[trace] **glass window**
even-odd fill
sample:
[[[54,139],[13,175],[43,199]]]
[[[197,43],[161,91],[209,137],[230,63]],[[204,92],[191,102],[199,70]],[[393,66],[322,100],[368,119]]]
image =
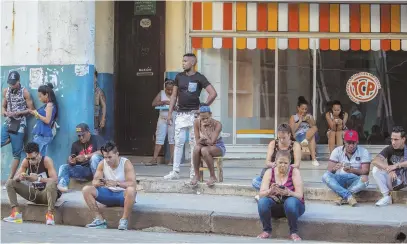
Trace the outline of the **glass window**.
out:
[[[246,49],[242,50],[237,50],[237,67],[236,94],[237,114],[236,122],[237,144],[268,144],[270,140],[274,137],[274,114],[275,94],[274,90],[275,86],[274,79],[275,81],[275,51],[266,49],[264,50],[253,50]],[[233,96],[232,90],[229,96]]]
[[[325,118],[325,114],[328,109],[327,102],[334,100],[339,100],[342,104],[344,110],[349,116],[347,127],[358,131],[361,144],[375,144],[380,145],[389,144],[389,137],[393,125],[401,125],[407,129],[407,106],[404,106],[407,88],[407,52],[381,51],[322,51],[318,50],[317,53],[317,123],[320,135],[320,144],[327,144],[327,138],[326,134],[328,126]],[[369,73],[377,77],[376,83]],[[369,74],[364,74],[359,72],[368,72]]]
[[[222,132],[227,134],[229,136],[223,137],[225,144],[232,144],[233,132],[233,98],[232,94],[233,86],[233,78],[232,49],[202,49],[200,52],[200,72],[206,76],[217,92],[218,96],[211,106],[212,114],[213,118],[221,122],[222,124]],[[204,99],[200,101],[206,101],[205,91],[203,93]]]
[[[278,77],[279,81],[278,88],[279,93],[278,96],[279,106],[278,115],[278,123],[288,123],[291,116],[297,113],[297,102],[299,96],[304,96],[309,103],[308,112],[312,114],[313,70],[313,59],[312,50],[278,50]]]

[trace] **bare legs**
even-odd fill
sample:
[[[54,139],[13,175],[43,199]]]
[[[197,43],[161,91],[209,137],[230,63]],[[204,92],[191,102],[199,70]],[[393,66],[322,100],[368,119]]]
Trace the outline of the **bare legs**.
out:
[[[306,133],[306,139],[307,139],[309,143],[309,147],[312,160],[316,160],[316,149],[315,134],[317,131],[318,130],[316,126],[312,126]]]
[[[147,166],[157,165],[158,155],[161,150],[163,146],[163,145],[156,144],[155,147],[154,151],[153,158],[150,162],[145,164]],[[174,154],[174,150],[175,146],[174,144],[170,144],[170,151],[171,157],[169,165],[172,165]]]
[[[342,146],[343,144],[343,132],[342,130],[340,131],[329,131],[328,134],[328,144],[330,153],[334,150],[336,146]]]
[[[136,191],[134,187],[127,187],[125,190],[124,195],[125,199],[124,204],[124,210],[123,214],[122,219],[128,219],[128,218],[132,211],[133,207],[135,201]]]
[[[221,149],[215,146],[206,146],[196,145],[193,154],[194,160],[195,177],[191,182],[192,185],[196,185],[198,181],[199,173],[199,168],[201,160],[201,156],[202,156],[209,170],[210,175],[210,179],[206,182],[208,186],[212,186],[217,180],[214,170],[214,161],[213,157],[217,157],[222,155],[222,153]]]

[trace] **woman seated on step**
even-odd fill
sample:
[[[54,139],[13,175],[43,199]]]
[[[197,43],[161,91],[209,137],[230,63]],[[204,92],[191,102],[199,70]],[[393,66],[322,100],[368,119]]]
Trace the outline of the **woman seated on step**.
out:
[[[267,169],[276,167],[276,156],[277,152],[281,150],[285,150],[289,151],[291,156],[290,159],[290,163],[292,167],[299,168],[301,159],[301,147],[299,143],[295,141],[292,135],[291,128],[288,124],[284,123],[278,126],[277,131],[277,139],[273,140],[269,143],[268,148],[266,159],[266,167],[261,171],[260,175],[253,179],[252,185],[256,190],[260,190],[262,179]],[[256,194],[255,198],[258,202],[260,196]]]
[[[209,170],[210,178],[207,182],[207,186],[213,186],[217,179],[215,175],[214,168],[214,157],[224,156],[226,149],[223,141],[221,136],[222,124],[218,121],[212,118],[212,114],[209,106],[204,105],[200,107],[199,112],[199,118],[194,121],[194,132],[196,144],[193,153],[193,159],[195,175],[191,182],[191,185],[196,186],[198,182],[200,173],[199,170],[202,156]]]
[[[301,146],[309,148],[312,160],[312,164],[315,166],[320,166],[316,158],[316,142],[315,138],[318,130],[314,119],[312,115],[308,113],[308,101],[302,96],[298,97],[297,109],[297,113],[291,116],[290,121],[290,125],[292,129],[292,132],[295,136],[296,141],[300,142]]]
[[[327,132],[329,152],[332,153],[336,146],[343,146],[343,134],[346,129],[347,131],[346,123],[348,119],[348,115],[342,108],[341,102],[337,100],[332,101],[328,103],[329,109],[326,114],[326,120],[328,124],[328,132]]]
[[[271,238],[272,227],[271,223],[271,219],[286,217],[287,218],[290,231],[290,238],[294,241],[300,241],[301,239],[298,234],[298,228],[297,223],[298,219],[305,211],[303,188],[303,183],[299,169],[295,168],[290,165],[291,155],[289,151],[285,150],[281,150],[277,152],[276,159],[276,167],[267,170],[263,178],[260,191],[260,199],[258,202],[258,211],[263,228],[263,232],[257,238]]]

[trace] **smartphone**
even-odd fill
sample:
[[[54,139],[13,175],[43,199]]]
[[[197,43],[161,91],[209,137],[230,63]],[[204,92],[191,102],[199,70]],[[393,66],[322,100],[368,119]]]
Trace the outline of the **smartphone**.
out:
[[[76,158],[77,155],[73,154],[71,156],[72,159]]]
[[[106,183],[106,180],[102,178],[103,179],[99,179],[100,182],[102,183]]]
[[[281,185],[277,186],[281,189],[285,189],[285,186]]]

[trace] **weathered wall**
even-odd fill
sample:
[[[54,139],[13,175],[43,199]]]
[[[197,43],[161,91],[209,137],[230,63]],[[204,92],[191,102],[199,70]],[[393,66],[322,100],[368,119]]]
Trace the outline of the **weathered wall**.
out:
[[[59,105],[59,117],[58,122],[60,126],[58,133],[49,147],[47,154],[53,158],[57,168],[66,162],[72,142],[76,140],[75,127],[78,123],[87,122],[92,129],[93,125],[93,77],[95,57],[95,2],[87,1],[79,2],[75,1],[63,2],[57,1],[53,2],[49,1],[1,1],[1,60],[0,75],[1,89],[7,88],[7,75],[12,69],[20,72],[22,86],[27,87],[33,98],[36,108],[41,105],[37,98],[37,89],[39,85],[52,81]],[[9,173],[11,158],[11,148],[10,144],[1,149],[1,180],[5,180]],[[27,140],[31,140],[31,129],[35,122],[33,118],[28,118]],[[1,118],[2,123],[5,118]]]
[[[95,4],[96,11],[95,18],[96,31],[95,46],[95,66],[98,72],[98,83],[101,89],[105,92],[107,108],[106,115],[106,127],[102,135],[107,139],[114,139],[114,83],[113,79],[114,65],[114,1],[97,1]]]

